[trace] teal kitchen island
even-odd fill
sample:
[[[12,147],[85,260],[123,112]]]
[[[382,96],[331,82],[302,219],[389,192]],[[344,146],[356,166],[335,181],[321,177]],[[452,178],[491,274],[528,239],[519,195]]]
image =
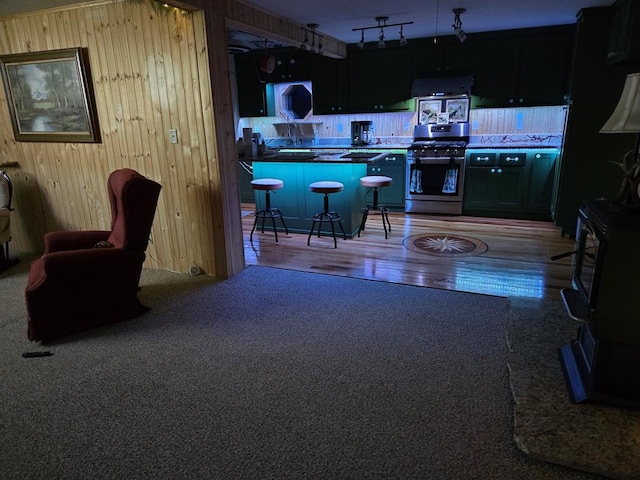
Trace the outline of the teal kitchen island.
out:
[[[328,208],[342,216],[342,223],[347,236],[351,238],[357,235],[361,219],[361,210],[372,197],[366,193],[369,189],[360,185],[360,178],[367,175],[367,162],[372,159],[364,157],[342,158],[340,153],[333,155],[320,155],[313,158],[302,159],[295,157],[277,156],[272,159],[265,159],[261,161],[253,161],[253,178],[276,178],[284,181],[284,187],[271,193],[271,206],[281,210],[289,231],[297,233],[308,233],[312,224],[312,217],[323,210],[324,195],[309,192],[309,184],[319,181],[336,181],[344,184],[344,190],[330,195]],[[265,192],[255,191],[256,210],[265,208]],[[324,222],[322,232],[331,235],[331,225]],[[285,229],[280,225],[276,225],[279,231]],[[271,224],[264,227],[271,229]],[[336,225],[337,235],[339,230]]]

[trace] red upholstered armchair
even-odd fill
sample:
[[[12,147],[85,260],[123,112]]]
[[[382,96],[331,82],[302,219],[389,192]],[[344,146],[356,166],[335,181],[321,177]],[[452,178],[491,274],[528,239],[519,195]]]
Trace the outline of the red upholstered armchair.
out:
[[[135,317],[149,309],[141,304],[137,296],[139,280],[161,186],[131,169],[120,169],[110,174],[107,184],[112,216],[111,231],[70,231],[52,232],[45,235],[45,253],[32,263],[25,293],[28,316],[28,338],[33,341],[47,340],[94,327]]]

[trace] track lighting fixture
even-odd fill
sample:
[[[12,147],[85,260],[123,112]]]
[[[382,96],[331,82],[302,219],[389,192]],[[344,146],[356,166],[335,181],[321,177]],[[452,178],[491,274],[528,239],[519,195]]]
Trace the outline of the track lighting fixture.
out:
[[[316,29],[319,25],[316,23],[310,23],[306,26],[310,29],[312,37],[312,41],[311,45],[310,50],[313,53],[317,53],[315,28]]]
[[[400,46],[404,46],[407,45],[408,42],[406,38],[403,34],[403,25],[401,25],[400,28],[400,38],[399,40]]]
[[[309,43],[308,31],[304,29],[303,28],[304,34],[304,40],[302,44],[300,46],[301,49],[306,50]]]
[[[299,47],[304,50],[308,50],[312,53],[316,53],[320,54],[323,53],[324,45],[324,37],[316,32],[316,28],[320,25],[316,23],[308,23],[307,28],[301,27],[304,32],[304,41]],[[309,40],[309,36],[311,36],[311,43]],[[317,38],[317,44],[316,41],[316,36]]]
[[[364,31],[371,29],[380,29],[378,45],[377,43],[378,48],[386,48],[384,29],[386,27],[400,26],[400,46],[405,46],[408,42],[403,33],[403,26],[406,25],[413,24],[414,21],[390,24],[386,23],[389,18],[388,16],[379,16],[375,18],[377,25],[368,27],[363,27],[353,28],[352,31],[361,31],[361,39],[357,46],[363,50],[365,41],[364,36]]]
[[[460,17],[461,14],[466,12],[466,8],[455,8],[452,10],[455,16],[454,17],[454,22],[452,25],[455,34],[462,44],[467,38],[466,34],[462,28],[462,23]]]

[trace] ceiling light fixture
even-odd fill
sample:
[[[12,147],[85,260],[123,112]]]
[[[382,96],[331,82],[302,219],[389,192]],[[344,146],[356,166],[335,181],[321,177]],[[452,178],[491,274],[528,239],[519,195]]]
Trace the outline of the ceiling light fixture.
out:
[[[307,28],[301,27],[304,33],[304,41],[299,47],[304,50],[309,50],[313,53],[323,54],[324,48],[324,37],[315,31],[320,24],[314,23],[308,23]],[[309,42],[309,36],[311,36],[311,42]],[[316,41],[316,36],[317,38],[317,44]]]
[[[452,10],[455,16],[454,18],[454,22],[452,25],[455,34],[458,38],[462,44],[467,38],[467,34],[463,31],[462,27],[462,23],[460,17],[461,14],[466,12],[466,8],[455,8]]]
[[[310,51],[313,53],[317,53],[316,40],[316,35],[315,30],[319,25],[316,23],[310,23],[306,26],[310,29],[312,37],[312,41]]]
[[[375,18],[377,25],[368,27],[363,27],[353,28],[352,31],[361,31],[361,39],[357,46],[361,49],[363,49],[365,40],[364,37],[364,31],[370,29],[380,29],[379,39],[378,44],[378,48],[384,48],[386,47],[384,31],[384,28],[388,27],[399,26],[401,27],[400,32],[400,46],[405,46],[408,42],[404,36],[402,26],[412,24],[415,22],[406,22],[390,24],[386,23],[389,18],[388,16],[379,16]]]
[[[358,42],[358,47],[362,50],[364,47],[364,41],[365,43],[364,34],[364,30],[361,30],[361,38],[359,44]]]
[[[407,45],[408,42],[406,38],[403,34],[403,27],[401,24],[400,31],[400,38],[399,40],[400,46],[404,46]]]

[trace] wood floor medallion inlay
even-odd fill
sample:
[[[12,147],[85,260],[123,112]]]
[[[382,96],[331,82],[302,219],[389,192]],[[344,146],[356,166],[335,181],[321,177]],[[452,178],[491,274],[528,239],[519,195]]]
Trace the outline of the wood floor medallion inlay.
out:
[[[454,234],[436,233],[430,234],[420,234],[407,237],[403,240],[404,247],[416,253],[442,257],[448,257],[474,256],[483,254],[489,249],[487,244],[475,238]]]

